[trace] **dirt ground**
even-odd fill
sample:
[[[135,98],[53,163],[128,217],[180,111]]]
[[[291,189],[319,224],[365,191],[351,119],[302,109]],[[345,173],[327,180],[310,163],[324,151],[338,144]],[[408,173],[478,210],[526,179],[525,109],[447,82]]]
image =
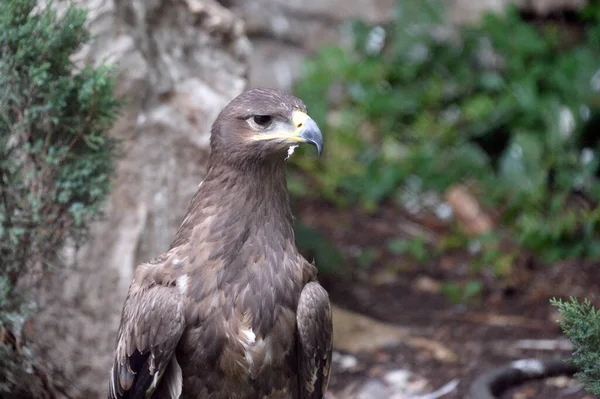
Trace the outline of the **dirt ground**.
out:
[[[421,380],[422,392],[434,392],[455,379],[459,383],[446,394],[438,396],[398,394],[393,398],[466,398],[469,387],[476,378],[489,371],[515,360],[534,358],[543,360],[570,357],[570,345],[556,323],[559,314],[549,303],[550,298],[587,297],[597,306],[600,283],[599,264],[565,263],[549,267],[524,256],[515,263],[514,278],[500,282],[493,278],[486,278],[485,271],[477,275],[485,282],[482,294],[465,304],[453,304],[439,289],[445,283],[466,281],[474,276],[469,270],[469,255],[461,252],[435,257],[425,265],[415,265],[412,260],[387,254],[383,243],[406,232],[401,226],[406,216],[391,208],[384,208],[370,216],[348,210],[338,210],[328,205],[308,202],[294,205],[301,221],[326,237],[345,255],[346,263],[336,274],[321,275],[320,279],[329,292],[333,303],[340,307],[404,329],[413,337],[425,338],[444,346],[456,354],[455,358],[440,360],[429,351],[403,343],[351,354],[357,361],[348,366],[335,361],[330,386],[331,398],[375,398],[383,394],[368,393],[373,381],[393,370],[408,370]],[[587,394],[576,379],[557,377],[524,384],[502,394],[504,399],[562,398],[571,399],[594,398]],[[380,249],[380,255],[369,267],[359,266],[359,248]],[[420,224],[425,234],[436,234],[436,228]]]

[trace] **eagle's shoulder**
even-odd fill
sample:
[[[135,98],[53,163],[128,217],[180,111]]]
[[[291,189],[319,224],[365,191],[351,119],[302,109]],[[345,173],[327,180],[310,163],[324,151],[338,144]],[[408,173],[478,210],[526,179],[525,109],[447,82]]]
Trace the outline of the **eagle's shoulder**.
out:
[[[173,248],[149,261],[141,264],[136,268],[131,288],[145,289],[156,286],[173,287],[180,287],[186,278],[188,268],[190,263],[189,259],[188,244]]]

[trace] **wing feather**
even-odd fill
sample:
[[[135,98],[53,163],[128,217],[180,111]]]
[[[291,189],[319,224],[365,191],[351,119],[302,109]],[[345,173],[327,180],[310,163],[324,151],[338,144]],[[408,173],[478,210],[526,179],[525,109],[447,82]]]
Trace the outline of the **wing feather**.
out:
[[[109,382],[108,398],[113,399],[133,399],[149,397],[156,389],[166,370],[168,375],[164,378],[165,384],[181,383],[181,376],[169,374],[182,372],[174,356],[175,349],[185,327],[183,300],[175,287],[162,285],[153,285],[149,287],[139,287],[135,281],[131,287],[123,309],[121,324],[118,335],[116,352]],[[181,387],[169,387],[168,391],[175,393],[181,391]]]
[[[331,308],[327,292],[316,282],[310,282],[303,288],[298,305],[296,318],[297,320],[299,375],[300,399],[322,399],[326,391],[329,379],[332,347],[332,323]]]

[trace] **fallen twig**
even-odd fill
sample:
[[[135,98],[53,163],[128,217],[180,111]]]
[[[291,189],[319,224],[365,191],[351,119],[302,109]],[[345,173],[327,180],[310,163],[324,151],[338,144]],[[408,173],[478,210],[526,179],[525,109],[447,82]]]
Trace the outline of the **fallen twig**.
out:
[[[512,315],[505,315],[482,313],[476,313],[472,312],[464,313],[437,312],[436,315],[440,318],[466,321],[481,324],[500,326],[507,326],[524,328],[529,329],[548,329],[549,323],[543,320],[537,320],[520,316]]]
[[[460,380],[458,379],[454,379],[449,382],[443,386],[439,389],[435,391],[425,395],[413,396],[409,399],[436,399],[441,397],[451,392],[457,388]],[[401,399],[399,396],[397,399]]]
[[[516,346],[520,349],[542,350],[549,351],[554,351],[558,350],[571,351],[573,350],[573,346],[571,342],[567,339],[524,339],[517,341]]]

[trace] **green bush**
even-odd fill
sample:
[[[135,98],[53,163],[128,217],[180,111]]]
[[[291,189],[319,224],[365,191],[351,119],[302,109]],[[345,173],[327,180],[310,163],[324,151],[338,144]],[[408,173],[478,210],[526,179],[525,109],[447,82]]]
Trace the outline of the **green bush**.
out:
[[[0,392],[18,392],[36,389],[33,384],[23,384],[24,375],[33,373],[34,363],[19,337],[26,319],[36,308],[29,293],[23,291],[23,278],[32,272],[43,273],[60,264],[57,253],[67,239],[79,244],[84,237],[87,224],[99,214],[100,206],[109,191],[115,156],[115,142],[106,133],[116,117],[119,103],[113,96],[114,79],[107,68],[90,68],[76,69],[70,60],[71,55],[91,37],[84,26],[86,11],[70,8],[59,18],[51,8],[37,9],[35,0],[7,0],[0,2],[0,345],[1,357]]]
[[[406,208],[427,193],[441,194],[452,185],[463,182],[473,189],[484,206],[499,210],[511,238],[549,263],[569,258],[600,259],[600,228],[599,185],[600,146],[597,135],[600,124],[600,14],[597,8],[588,8],[578,15],[578,27],[565,27],[550,23],[535,27],[523,20],[515,8],[509,8],[504,16],[487,16],[478,27],[450,27],[443,25],[444,9],[437,1],[409,2],[401,1],[393,23],[385,27],[371,27],[361,22],[353,22],[348,30],[353,40],[353,46],[324,48],[307,64],[305,76],[296,90],[325,131],[328,146],[323,160],[317,163],[298,156],[294,161],[320,195],[338,206],[358,206],[370,213],[387,200]],[[312,190],[304,190],[296,183],[295,195],[308,195]]]
[[[573,298],[568,302],[554,299],[550,302],[558,308],[563,319],[560,324],[564,332],[569,338],[573,344],[574,348],[573,359],[571,362],[581,370],[576,376],[585,384],[587,390],[594,395],[600,395],[600,314],[591,304],[588,300],[580,302]]]

